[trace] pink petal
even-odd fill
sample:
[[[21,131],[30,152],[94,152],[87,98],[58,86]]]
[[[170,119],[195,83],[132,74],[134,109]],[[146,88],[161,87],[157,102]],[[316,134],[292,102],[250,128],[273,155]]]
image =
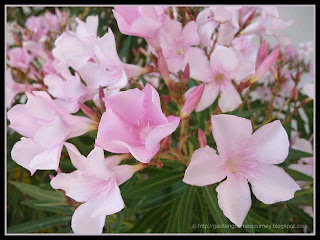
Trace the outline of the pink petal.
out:
[[[196,108],[196,112],[199,112],[204,110],[208,107],[213,104],[219,92],[219,86],[218,86],[213,82],[212,82],[205,85],[204,91],[200,101],[197,107]]]
[[[181,33],[181,37],[185,40],[187,44],[192,45],[199,45],[200,43],[200,39],[197,30],[197,26],[195,22],[196,21],[189,21],[184,27]]]
[[[47,87],[48,85],[48,92],[53,96],[57,98],[63,98],[64,96],[63,89],[63,85],[64,81],[62,78],[55,74],[48,74],[44,79],[44,83]]]
[[[75,137],[80,136],[86,133],[92,129],[91,125],[93,124],[93,121],[90,119],[86,117],[79,116],[68,114],[63,114],[62,118],[65,121],[69,128],[70,132],[67,137],[68,139],[71,138]]]
[[[261,201],[266,204],[272,204],[281,201],[285,201],[289,200],[293,198],[296,191],[300,190],[300,188],[296,182],[281,168],[277,166],[266,164],[261,164],[260,171],[261,169],[259,176],[252,178],[254,177],[248,178],[252,186],[252,190],[255,196]]]
[[[198,186],[204,186],[216,183],[224,179],[226,176],[225,164],[223,162],[216,153],[217,152],[208,146],[206,146],[198,149],[193,153],[191,161],[185,172],[184,177],[182,181],[188,184]]]
[[[295,139],[294,143],[291,147],[294,149],[302,151],[313,154],[313,148],[311,142],[308,141],[308,140],[300,138],[296,138],[298,139]]]
[[[239,94],[231,82],[226,82],[220,87],[221,93],[221,95],[218,104],[220,108],[223,113],[232,111],[236,109],[241,105],[242,101]]]
[[[309,164],[291,164],[290,163],[289,168],[303,173],[309,176],[313,177],[314,171],[313,166]]]
[[[119,166],[115,166],[110,169],[115,175],[117,184],[117,185],[121,186],[120,185],[125,182],[132,177],[135,172],[133,167],[130,165],[121,165]]]
[[[73,166],[77,169],[83,171],[84,171],[89,168],[88,165],[88,161],[79,151],[73,144],[66,142],[65,141],[64,146],[65,146],[67,150],[71,161]]]
[[[232,48],[229,48],[224,46],[218,45],[220,46],[216,47],[210,57],[210,64],[211,68],[221,68],[227,71],[232,71],[237,67],[238,63],[238,58],[235,52]]]
[[[190,70],[190,77],[203,82],[208,82],[212,81],[212,71],[209,62],[205,53],[202,49],[196,48],[190,48],[187,52],[184,59],[184,68],[189,62]]]
[[[245,80],[249,75],[254,73],[255,71],[255,63],[247,60],[243,57],[238,55],[239,64],[237,66],[233,71],[232,74],[232,78],[236,80],[237,81]]]
[[[31,160],[42,151],[41,146],[31,139],[22,137],[21,140],[16,143],[13,147],[11,152],[11,156],[14,161],[21,166],[29,170],[32,176],[35,173],[36,169],[31,168],[30,165]]]
[[[111,109],[107,109],[102,116],[98,129],[96,145],[110,152],[117,153],[128,153],[129,151],[127,147],[118,145],[113,143],[114,140],[126,142],[132,144],[137,143],[136,137],[134,133],[138,131],[133,127],[127,126],[124,121],[119,118]],[[132,131],[131,133],[130,128]]]
[[[96,177],[100,178],[107,179],[113,176],[113,173],[109,170],[108,169],[105,163],[104,152],[102,148],[95,146],[95,148],[91,151],[87,157],[88,165],[89,163],[89,168],[90,172],[94,173]]]
[[[250,120],[232,115],[221,114],[219,115],[212,115],[211,117],[212,131],[214,139],[217,145],[218,151],[220,156],[225,156],[229,153],[231,153],[235,146],[244,142],[251,136],[252,132],[252,128]]]
[[[220,45],[229,46],[231,45],[232,41],[234,38],[235,34],[233,30],[234,28],[230,22],[228,22],[220,25],[218,37],[218,42]]]
[[[173,133],[177,128],[180,122],[180,118],[172,115],[171,115],[166,119],[168,119],[168,123],[167,124],[159,125],[151,130],[147,135],[145,139],[145,144],[146,150],[151,152],[159,145],[161,140],[166,137]]]
[[[108,182],[102,179],[96,178],[95,176],[88,174],[84,174],[81,170],[77,170],[70,173],[60,173],[50,181],[51,186],[55,189],[60,189],[64,190],[66,195],[71,198],[78,202],[85,202],[89,200],[93,196],[101,190]]]
[[[315,93],[315,91],[314,84],[308,83],[306,85],[305,83],[302,89],[302,93],[313,99],[314,99]]]
[[[207,47],[211,46],[210,45],[212,35],[218,25],[218,23],[216,22],[210,21],[208,22],[200,27],[201,28],[198,28],[199,35],[201,42],[201,44]]]
[[[288,136],[286,131],[279,120],[277,120],[263,126],[253,133],[252,137],[250,139],[252,146],[253,150],[256,155],[257,160],[263,163],[270,164],[277,164],[281,163],[285,160],[288,155],[289,149],[289,143]]]
[[[39,154],[34,157],[30,163],[30,167],[35,169],[46,170],[55,170],[57,171],[61,154],[61,152],[63,144],[62,144],[48,148],[42,149],[42,150]]]
[[[165,23],[161,29],[160,34],[161,32],[161,38],[165,39],[165,40],[168,44],[173,45],[182,34],[182,24],[178,21],[170,19],[166,19]]]
[[[76,21],[78,24],[76,31],[76,35],[80,38],[92,37],[96,37],[97,35],[98,24],[99,20],[98,16],[89,16],[86,18],[86,22],[84,22],[76,18]]]
[[[72,229],[75,234],[102,234],[103,228],[105,224],[105,221],[106,215],[101,215],[94,217],[91,216],[93,211],[96,206],[89,201],[79,206],[75,211],[72,217],[72,221],[71,225]]]
[[[226,10],[226,8],[224,7],[219,6],[217,7],[213,7],[214,9],[213,8],[214,13],[214,17],[215,21],[217,21],[221,23],[226,22],[231,20],[231,18],[230,11]]]
[[[42,97],[33,95],[34,94],[28,94],[28,100],[26,104],[27,111],[34,116],[41,119],[49,121],[53,120],[56,114],[56,111],[48,101]]]
[[[243,177],[228,176],[224,182],[220,183],[216,190],[218,194],[218,203],[220,207],[224,214],[229,220],[240,228],[241,227],[246,216],[251,206],[251,195],[249,186],[247,181]]]
[[[34,136],[34,140],[39,144],[44,147],[51,147],[61,143],[64,142],[67,136],[70,132],[70,131],[68,127],[62,119],[58,116],[53,120],[53,121],[40,128],[35,132]]]
[[[171,57],[166,59],[166,60],[168,67],[169,71],[173,73],[176,73],[180,71],[183,67],[184,62],[184,58],[180,56],[175,56],[177,57]]]

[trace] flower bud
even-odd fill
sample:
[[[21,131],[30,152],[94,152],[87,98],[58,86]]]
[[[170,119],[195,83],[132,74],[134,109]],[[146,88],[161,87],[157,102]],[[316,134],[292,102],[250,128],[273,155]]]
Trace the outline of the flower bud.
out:
[[[262,77],[273,65],[277,59],[280,51],[280,48],[278,47],[274,50],[273,50],[271,54],[267,56],[259,66],[256,71],[251,78],[250,82],[252,83],[256,81]]]
[[[90,108],[84,104],[80,102],[78,102],[80,108],[83,112],[85,114],[90,118],[94,120],[98,120],[98,118],[95,112]]]
[[[202,95],[204,91],[205,84],[203,82],[202,84],[196,87],[186,98],[186,100],[181,110],[180,115],[180,116],[182,119],[188,117],[191,113],[197,106],[201,99]]]
[[[267,45],[265,40],[263,40],[257,54],[256,66],[256,70],[267,56],[268,52],[268,50]]]
[[[198,137],[199,143],[201,148],[205,147],[207,144],[207,140],[205,135],[201,128],[199,128],[198,131]]]
[[[182,80],[183,83],[187,84],[190,77],[190,68],[189,63],[188,63],[185,68],[183,73]]]
[[[170,77],[167,63],[163,55],[162,50],[158,50],[160,51],[157,51],[158,57],[158,68],[168,88],[171,84],[171,80]]]

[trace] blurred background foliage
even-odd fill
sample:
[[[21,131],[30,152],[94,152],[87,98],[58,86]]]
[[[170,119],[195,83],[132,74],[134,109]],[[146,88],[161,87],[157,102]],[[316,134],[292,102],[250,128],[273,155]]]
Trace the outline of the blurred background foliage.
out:
[[[313,206],[313,179],[305,174],[289,169],[288,165],[296,162],[303,157],[311,157],[311,154],[291,149],[289,155],[285,162],[280,165],[297,181],[303,181],[311,187],[309,189],[298,191],[292,200],[269,205],[259,202],[252,193],[252,206],[243,225],[256,224],[288,224],[297,226],[292,228],[253,228],[248,227],[236,228],[195,228],[193,224],[226,224],[233,225],[223,214],[218,206],[215,185],[204,187],[198,187],[187,185],[181,181],[186,167],[179,162],[162,159],[163,167],[159,168],[151,166],[136,174],[129,180],[121,186],[121,192],[126,206],[121,212],[106,217],[104,232],[109,233],[250,233],[300,233],[313,231],[313,218],[297,206]],[[10,153],[13,146],[22,136],[8,128],[7,139],[7,233],[72,233],[71,226],[71,218],[76,204],[59,191],[53,190],[50,185],[50,174],[55,175],[55,171],[43,171],[39,170],[31,177],[29,171],[16,164],[11,158]],[[58,9],[68,11],[71,20],[78,17],[84,21],[88,15],[99,15],[98,36],[102,37],[110,26],[115,36],[117,49],[120,57],[124,62],[138,64],[132,50],[141,47],[146,48],[146,42],[142,39],[121,34],[112,13],[112,7],[62,7]],[[190,136],[187,141],[188,151],[191,155],[199,146],[196,133],[199,127],[205,131],[205,122],[210,119],[210,114],[217,105],[217,100],[211,107],[199,113],[193,112],[190,119]],[[55,13],[55,8],[46,7],[7,7],[7,23],[15,22],[23,27],[28,17],[41,15],[48,11]],[[249,111],[247,104],[229,114],[254,119],[256,127],[263,122],[258,119],[264,116],[267,106],[259,101],[254,101]],[[94,147],[95,132],[90,132],[82,136],[68,140],[72,143],[86,156]],[[299,113],[292,117],[298,121],[298,129],[301,138],[310,138],[313,131],[313,102],[309,102],[304,108],[309,121],[310,132],[307,132]],[[63,172],[70,172],[75,170],[64,148],[61,156],[60,167]],[[208,145],[215,148],[215,143],[210,133],[207,138]],[[168,104],[167,108],[171,113],[175,113],[177,109],[173,104]],[[291,134],[291,121],[284,126],[290,136]],[[16,98],[16,103],[26,101],[19,94]],[[172,135],[173,141],[179,137],[179,129]],[[190,78],[189,87],[199,84]],[[168,89],[162,88],[159,94],[168,94]],[[136,163],[133,158],[125,163],[131,164]],[[303,101],[306,97],[300,94],[298,100]],[[305,228],[297,227],[298,224],[308,226]],[[291,114],[289,109],[285,115]]]

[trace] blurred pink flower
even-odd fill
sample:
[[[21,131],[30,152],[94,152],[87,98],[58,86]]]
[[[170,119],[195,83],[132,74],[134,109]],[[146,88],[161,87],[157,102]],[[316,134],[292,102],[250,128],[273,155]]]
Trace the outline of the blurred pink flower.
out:
[[[9,62],[12,67],[16,67],[17,68],[24,72],[26,72],[29,67],[29,66],[33,59],[33,56],[29,54],[25,48],[16,47],[16,48],[11,49],[8,51],[8,55],[10,60]]]
[[[6,69],[5,76],[5,95],[6,107],[9,108],[11,107],[14,101],[15,96],[20,93],[25,92],[27,87],[25,84],[18,83],[13,80],[11,72],[9,69]]]
[[[294,193],[301,189],[296,182],[280,167],[273,165],[282,163],[288,155],[289,149],[289,141],[286,131],[278,120],[263,126],[252,134],[252,128],[250,120],[230,115],[212,115],[211,119],[212,123],[212,131],[219,155],[213,149],[208,146],[199,149],[194,152],[190,163],[185,173],[183,181],[189,185],[204,186],[209,185],[221,181],[227,177],[216,189],[218,193],[218,203],[224,214],[232,222],[240,228],[251,206],[251,199],[248,181],[251,183],[253,194],[261,201],[266,204],[271,204],[281,201],[286,201],[294,197]]]
[[[179,124],[181,118],[173,116],[166,117],[162,112],[161,108],[159,95],[155,89],[148,83],[143,90],[136,89],[132,89],[117,93],[104,98],[106,110],[102,116],[98,129],[96,145],[110,152],[117,153],[130,153],[139,161],[147,164],[159,150],[160,146],[160,141],[175,131]]]

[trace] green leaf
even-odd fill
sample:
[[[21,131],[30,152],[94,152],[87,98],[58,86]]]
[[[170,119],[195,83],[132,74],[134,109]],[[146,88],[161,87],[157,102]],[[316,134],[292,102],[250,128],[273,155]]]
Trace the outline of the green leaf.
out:
[[[200,217],[201,224],[206,224],[204,225],[208,226],[210,225],[208,215],[207,207],[206,203],[205,203],[201,192],[201,188],[197,188],[196,194],[200,209],[199,217]],[[200,232],[203,233],[210,233],[209,228],[200,228]]]
[[[247,215],[243,223],[242,228],[243,228],[249,233],[253,233],[255,232],[253,226],[254,226],[252,222],[251,218],[247,213]]]
[[[174,183],[182,179],[184,173],[180,172],[170,172],[166,173],[162,173],[157,175],[153,177],[151,177],[133,186],[127,191],[123,195],[124,198],[139,198],[146,193],[148,193],[155,192],[168,187]]]
[[[191,225],[191,218],[193,207],[194,198],[195,198],[196,187],[189,185],[185,191],[179,203],[178,208],[178,216],[177,221],[178,229],[177,229],[179,233],[190,233]]]
[[[44,190],[37,186],[31,184],[27,184],[19,182],[15,182],[11,181],[9,182],[22,192],[35,199],[46,201],[57,202],[63,202],[65,201],[64,197],[62,193],[56,190],[48,191],[50,190]]]
[[[275,223],[282,224],[280,225],[284,224],[288,224],[289,222],[289,216],[288,209],[285,203],[284,205],[280,210],[280,211],[275,220]]]
[[[202,187],[202,192],[213,219],[214,219],[216,224],[219,225],[223,225],[221,224],[227,225],[231,225],[231,224],[227,218],[224,215],[218,204],[218,200],[217,198],[216,191],[212,189],[209,188],[209,186],[205,186],[207,187]],[[217,231],[224,233],[229,233],[231,232],[229,228],[217,228]]]
[[[258,107],[254,109],[243,111],[236,110],[236,111],[229,113],[231,114],[239,117],[248,118],[252,116],[253,114],[262,110],[265,110],[265,106],[261,107]]]
[[[298,181],[302,181],[313,182],[313,178],[303,173],[290,168],[285,167],[283,168],[294,180]]]
[[[298,207],[294,205],[288,204],[288,208],[291,213],[291,216],[295,216],[298,219],[304,224],[308,225],[309,230],[310,229],[313,229],[313,221],[312,217],[304,212],[303,211],[303,210],[298,208]]]
[[[178,209],[180,201],[180,198],[175,200],[171,209],[171,212],[169,217],[167,226],[166,231],[166,233],[176,233],[178,229],[177,225],[176,225],[178,217]]]
[[[33,221],[30,221],[25,223],[12,226],[7,229],[9,234],[10,233],[32,233],[36,232],[60,225],[66,222],[70,222],[71,220],[71,216],[52,216],[54,217],[49,217]]]
[[[126,56],[130,49],[131,44],[132,36],[128,36],[125,41],[124,45],[121,50],[119,54],[119,58],[121,59],[125,56]]]
[[[267,219],[256,213],[254,210],[250,209],[249,213],[248,214],[254,224],[258,225],[257,226],[254,230],[257,232],[268,233],[283,233],[285,232],[281,229],[277,228],[273,228],[274,224]]]
[[[314,155],[306,152],[305,152],[290,148],[289,150],[289,154],[286,160],[297,160],[303,158],[308,158],[313,156]]]
[[[71,214],[74,212],[71,208],[71,207],[62,203],[58,202],[51,202],[39,200],[28,200],[30,201],[26,201],[20,202],[32,208],[38,209],[44,211],[53,212],[57,212],[62,213]]]

